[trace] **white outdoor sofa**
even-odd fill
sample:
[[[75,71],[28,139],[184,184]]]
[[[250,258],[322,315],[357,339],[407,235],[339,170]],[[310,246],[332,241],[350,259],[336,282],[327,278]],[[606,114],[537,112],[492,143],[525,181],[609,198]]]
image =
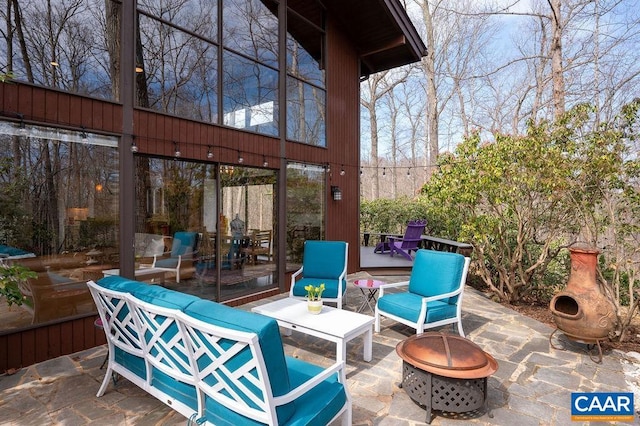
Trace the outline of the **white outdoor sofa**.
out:
[[[284,355],[278,324],[273,319],[182,293],[116,276],[110,276],[88,284],[103,323],[109,350],[108,367],[97,397],[103,395],[115,371],[197,424],[234,425],[264,424],[275,425],[326,425],[341,416],[342,425],[350,425],[352,420],[351,398],[346,387],[345,364],[340,362],[324,368]]]

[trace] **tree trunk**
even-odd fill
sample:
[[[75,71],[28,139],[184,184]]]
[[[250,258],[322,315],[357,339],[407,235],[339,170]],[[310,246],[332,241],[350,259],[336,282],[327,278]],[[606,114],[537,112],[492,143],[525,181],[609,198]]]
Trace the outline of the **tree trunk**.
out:
[[[563,28],[561,12],[561,0],[548,0],[552,10],[552,37],[550,50],[552,69],[553,94],[554,116],[557,120],[565,111],[565,92],[563,71],[562,50],[562,34]]]
[[[434,29],[432,17],[428,3],[425,2],[422,8],[423,16],[426,27],[426,40],[427,54],[422,60],[427,82],[426,83],[426,91],[428,107],[426,117],[427,139],[427,145],[425,150],[428,154],[427,167],[429,177],[437,163],[439,151],[438,128],[438,102],[436,86],[435,65],[435,42]]]

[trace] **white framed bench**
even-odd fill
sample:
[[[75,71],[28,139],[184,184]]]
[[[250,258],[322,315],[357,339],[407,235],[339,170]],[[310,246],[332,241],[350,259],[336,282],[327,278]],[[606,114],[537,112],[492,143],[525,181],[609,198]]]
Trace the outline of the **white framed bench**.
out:
[[[304,424],[328,424],[341,417],[343,425],[352,424],[351,398],[346,387],[345,363],[340,361],[326,368],[285,356],[277,322],[271,318],[233,308],[193,296],[115,276],[110,276],[88,284],[103,323],[109,349],[107,370],[97,396],[103,395],[109,385],[111,374],[115,371],[191,420],[201,424],[267,424],[271,425]]]

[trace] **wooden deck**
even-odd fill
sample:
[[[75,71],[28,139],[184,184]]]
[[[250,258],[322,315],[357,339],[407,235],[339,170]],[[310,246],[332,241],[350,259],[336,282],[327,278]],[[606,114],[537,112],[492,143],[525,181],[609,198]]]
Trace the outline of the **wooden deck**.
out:
[[[360,246],[360,266],[362,270],[371,271],[386,270],[384,269],[395,270],[399,269],[406,270],[410,270],[414,263],[399,255],[390,256],[389,252],[381,254],[379,253],[374,253],[374,246]]]

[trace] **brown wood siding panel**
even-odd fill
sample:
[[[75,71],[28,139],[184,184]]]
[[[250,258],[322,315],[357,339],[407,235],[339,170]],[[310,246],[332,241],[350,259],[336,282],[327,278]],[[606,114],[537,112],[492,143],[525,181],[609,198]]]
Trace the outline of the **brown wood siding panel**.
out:
[[[21,339],[21,363],[25,366],[34,364],[36,361],[35,351],[36,345],[36,334],[34,329],[30,329],[23,332],[20,337]],[[46,345],[46,342],[43,343]]]
[[[30,115],[34,117],[44,117],[46,113],[46,92],[43,90],[32,90],[31,93],[31,97],[33,102],[31,106],[31,110]]]
[[[72,323],[72,352],[76,352],[84,349],[84,328],[82,320],[73,320]]]
[[[61,355],[63,353],[62,349],[61,338],[62,334],[61,333],[61,327],[58,323],[50,326],[46,328],[47,336],[49,344],[49,350],[52,357],[56,357]]]
[[[22,340],[20,334],[12,334],[7,336],[7,366],[0,366],[0,371],[5,371],[10,368],[20,368],[29,365],[24,363],[22,353]]]
[[[61,353],[71,353],[73,350],[72,340],[71,340],[73,329],[72,331],[72,326],[70,322],[67,322],[60,324],[60,340]]]
[[[70,125],[70,106],[71,100],[69,95],[62,93],[57,93],[56,106],[58,110],[58,114],[57,118],[60,124],[66,125]]]
[[[90,316],[61,323],[47,325],[37,328],[20,330],[0,336],[0,374],[11,368],[21,368],[56,357],[70,354],[104,344],[106,340],[103,331],[94,327],[95,316]]]
[[[276,165],[279,153],[278,139],[249,132],[244,132],[200,122],[163,115],[144,110],[136,110],[134,116],[134,125],[137,144],[141,153],[154,153],[170,157],[174,155],[174,148],[173,141],[178,142],[182,158],[209,161],[206,157],[207,147],[211,144],[214,157],[213,161],[229,164],[237,164],[238,150],[242,153],[245,160],[243,165],[261,167],[263,162],[263,155],[267,156],[270,164]]]
[[[334,201],[327,187],[327,239],[337,239],[346,240],[349,244],[348,273],[359,271],[359,158],[360,154],[359,133],[359,109],[360,101],[358,55],[346,38],[329,20],[327,75],[328,108],[327,115],[327,144],[329,151],[329,161],[332,165],[332,172],[328,186],[335,185],[340,186],[342,193],[342,201]],[[340,176],[340,170],[344,167],[345,172],[344,176]]]
[[[94,102],[92,100],[84,98],[80,101],[81,109],[80,115],[72,110],[71,116],[74,121],[74,124],[78,125],[82,127],[93,127],[93,118],[96,114],[97,111],[95,111],[93,106]],[[77,105],[77,102],[73,102],[73,106]],[[78,118],[80,119],[80,122],[77,122]]]
[[[119,133],[121,129],[121,106],[105,101],[72,95],[19,83],[12,84],[0,84],[0,100],[3,112],[23,114],[27,121],[37,122],[42,124],[59,125],[66,127],[84,128],[89,132],[93,131],[111,133]],[[16,118],[9,114],[9,118]]]
[[[51,346],[48,333],[45,328],[37,328],[33,330],[34,332],[34,350],[35,362],[40,362],[58,356],[56,355],[52,355],[50,351]]]

